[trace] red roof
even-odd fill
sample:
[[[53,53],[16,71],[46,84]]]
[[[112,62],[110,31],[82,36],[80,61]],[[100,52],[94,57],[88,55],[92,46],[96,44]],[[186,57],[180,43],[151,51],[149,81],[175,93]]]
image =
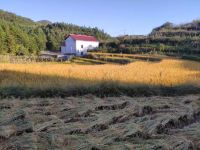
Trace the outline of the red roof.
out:
[[[69,34],[71,35],[67,36],[68,37],[66,38],[71,37],[76,40],[83,41],[89,41],[98,42],[96,38],[92,36],[84,35],[83,35]]]

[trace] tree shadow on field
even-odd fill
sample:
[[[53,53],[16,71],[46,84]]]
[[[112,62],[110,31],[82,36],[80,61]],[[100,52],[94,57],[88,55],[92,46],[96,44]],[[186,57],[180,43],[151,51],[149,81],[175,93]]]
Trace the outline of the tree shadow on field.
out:
[[[185,69],[192,71],[199,71],[200,74],[200,62],[195,61],[191,61],[185,60],[187,61],[183,61],[181,64],[181,66]]]
[[[179,95],[190,94],[195,94],[199,93],[200,87],[196,87],[190,84],[182,85],[174,87],[154,86],[145,84],[137,83],[133,83],[129,84],[121,83],[117,81],[100,81],[84,80],[80,79],[56,76],[44,75],[35,74],[23,72],[11,71],[6,70],[2,70],[0,73],[0,98],[14,97],[21,98],[40,97],[44,98],[51,97],[63,97],[76,96],[80,96],[88,94],[92,94],[98,96],[98,97],[117,96],[125,95],[130,96],[156,96],[160,95],[165,96]]]

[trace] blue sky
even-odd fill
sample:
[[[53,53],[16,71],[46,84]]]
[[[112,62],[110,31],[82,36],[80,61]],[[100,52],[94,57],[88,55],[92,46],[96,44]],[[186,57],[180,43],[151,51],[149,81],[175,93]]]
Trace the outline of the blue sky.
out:
[[[147,34],[155,27],[159,26],[164,23],[168,21],[178,24],[182,23],[189,22],[195,19],[200,19],[200,0],[0,0],[0,9],[1,9],[16,13],[16,14],[30,18],[36,21],[41,20],[49,20],[53,22],[63,22],[94,27],[97,27],[114,36],[124,34]]]

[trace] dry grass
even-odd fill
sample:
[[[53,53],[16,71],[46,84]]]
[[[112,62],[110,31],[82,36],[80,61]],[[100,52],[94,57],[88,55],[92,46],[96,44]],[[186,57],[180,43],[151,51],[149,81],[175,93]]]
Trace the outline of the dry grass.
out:
[[[200,95],[193,95],[169,97],[162,97],[158,96],[154,97],[130,97],[124,96],[120,97],[113,97],[101,98],[90,95],[80,97],[52,98],[8,99],[2,99],[0,102],[0,150],[11,149],[69,149],[90,150],[94,149],[109,150],[133,150],[153,150],[157,149],[168,150],[196,150],[200,148]]]
[[[109,64],[103,65],[88,65],[66,64],[47,63],[27,64],[0,64],[0,97],[19,96],[26,97],[42,96],[50,97],[54,96],[56,98],[33,98],[25,99],[11,98],[1,99],[0,104],[0,149],[32,149],[36,148],[41,149],[47,149],[50,147],[54,149],[155,149],[198,149],[200,146],[199,140],[200,136],[199,127],[200,129],[200,95],[195,95],[168,97],[155,96],[153,97],[126,97],[128,96],[100,98],[92,95],[99,91],[103,93],[110,92],[116,94],[115,88],[119,85],[124,93],[131,87],[129,92],[133,93],[136,87],[149,87],[154,90],[159,88],[166,87],[172,88],[178,86],[188,85],[185,91],[194,90],[192,86],[200,88],[200,63],[191,61],[173,60],[168,59],[156,63],[139,61],[126,65],[113,65]],[[60,98],[63,93],[70,92],[70,89],[79,88],[83,91],[87,90],[87,86],[98,90],[93,91],[89,90],[83,94],[89,94],[81,97],[70,97]],[[49,92],[48,89],[55,89],[59,89],[57,95],[54,90]],[[34,88],[38,90],[35,94],[34,91],[27,88]],[[103,85],[103,88],[99,89],[98,85]],[[30,95],[22,95],[30,92]],[[39,93],[44,89],[44,93]]]
[[[67,86],[68,84],[78,86],[79,82],[82,83],[81,81],[87,81],[88,85],[103,81],[117,81],[121,83],[128,84],[139,84],[159,86],[161,85],[166,86],[175,86],[183,84],[195,84],[195,85],[200,83],[200,63],[196,62],[189,61],[173,60],[164,60],[158,63],[144,62],[137,62],[126,65],[109,65],[111,64],[103,65],[86,65],[64,64],[52,64],[48,63],[44,64],[0,64],[0,69],[1,73],[0,78],[1,87],[11,85],[24,85],[32,87],[43,86],[43,87],[50,86]],[[8,75],[9,70],[11,72],[17,72]],[[31,78],[29,77],[32,73]]]

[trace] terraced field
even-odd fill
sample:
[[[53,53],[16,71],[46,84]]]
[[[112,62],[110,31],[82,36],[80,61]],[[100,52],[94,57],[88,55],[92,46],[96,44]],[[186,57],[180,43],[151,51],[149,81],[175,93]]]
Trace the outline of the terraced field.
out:
[[[36,98],[19,100],[21,99],[4,99],[0,101],[0,149],[4,150],[9,149],[57,149],[102,150],[107,149],[111,150],[136,149],[156,150],[161,149],[181,150],[194,149],[200,149],[200,95],[194,95],[171,97],[139,97],[141,98],[123,96],[118,98],[114,97],[98,98],[92,95],[87,95],[82,97],[55,98],[47,99]]]

